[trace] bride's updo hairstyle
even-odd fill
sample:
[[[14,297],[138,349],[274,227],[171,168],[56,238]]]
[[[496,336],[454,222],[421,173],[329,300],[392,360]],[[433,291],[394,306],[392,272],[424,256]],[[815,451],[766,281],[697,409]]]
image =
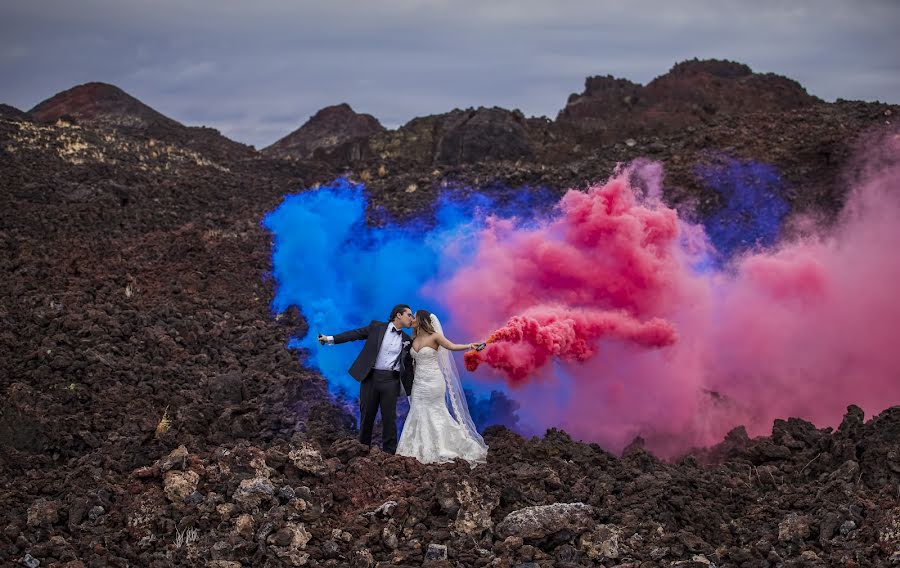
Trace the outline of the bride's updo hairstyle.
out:
[[[418,330],[428,334],[432,334],[436,332],[431,322],[431,314],[426,310],[416,310],[415,316],[418,326]]]

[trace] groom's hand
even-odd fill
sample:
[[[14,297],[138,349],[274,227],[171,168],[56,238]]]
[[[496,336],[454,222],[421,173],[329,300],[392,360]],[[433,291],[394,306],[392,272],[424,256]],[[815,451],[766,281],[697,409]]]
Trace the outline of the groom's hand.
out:
[[[319,334],[317,340],[318,338],[319,343],[322,345],[326,344],[327,340],[327,338],[325,335]]]

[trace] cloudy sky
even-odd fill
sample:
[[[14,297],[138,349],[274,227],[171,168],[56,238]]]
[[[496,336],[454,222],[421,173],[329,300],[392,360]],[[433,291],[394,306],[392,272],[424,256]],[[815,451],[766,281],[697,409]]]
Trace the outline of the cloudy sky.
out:
[[[665,73],[675,62],[692,58],[726,58],[746,63],[759,72],[774,72],[798,80],[812,94],[831,101],[837,98],[900,102],[900,0],[628,0],[252,0],[4,0],[0,28],[0,101],[27,110],[58,92],[88,81],[104,81],[118,86],[164,114],[186,124],[213,126],[235,140],[264,147],[296,128],[323,106],[344,102],[394,128],[417,116],[473,106],[515,107],[530,115],[555,117],[570,93],[582,91],[585,76],[610,74],[643,83]]]

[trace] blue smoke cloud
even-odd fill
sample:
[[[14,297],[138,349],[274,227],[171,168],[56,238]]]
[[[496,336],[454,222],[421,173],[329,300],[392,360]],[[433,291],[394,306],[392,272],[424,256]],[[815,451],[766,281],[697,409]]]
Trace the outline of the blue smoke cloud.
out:
[[[719,254],[718,263],[724,263],[735,255],[751,249],[770,247],[777,242],[782,221],[789,211],[789,205],[781,196],[783,184],[780,176],[773,166],[749,161],[740,161],[729,158],[721,164],[697,167],[695,171],[704,186],[719,193],[725,200],[725,207],[707,218],[703,223],[706,232]]]
[[[478,397],[472,390],[467,388],[464,392],[466,396],[471,417],[478,431],[482,432],[487,426],[500,424],[514,431],[519,430],[519,418],[516,413],[519,408],[519,403],[510,398],[502,391],[493,390],[487,397]]]
[[[452,241],[463,251],[474,251],[476,234],[488,215],[518,219],[519,224],[528,224],[555,205],[555,196],[543,189],[497,187],[475,192],[460,186],[439,196],[432,218],[418,218],[399,225],[386,220],[382,226],[372,227],[366,223],[367,198],[364,185],[341,178],[329,185],[287,196],[279,206],[264,217],[262,224],[273,236],[272,273],[277,287],[271,310],[277,315],[296,305],[310,326],[306,336],[292,338],[287,346],[301,351],[307,365],[318,369],[327,380],[332,393],[352,400],[358,395],[358,384],[346,372],[362,346],[356,342],[322,348],[315,339],[319,333],[329,335],[365,326],[372,320],[386,321],[391,307],[398,303],[407,303],[415,310],[421,308],[438,313],[450,339],[463,342],[469,339],[454,336],[451,314],[437,299],[428,296],[427,281],[452,273],[457,267],[440,255],[447,242]],[[496,423],[515,425],[515,404],[502,393],[488,393],[485,386],[468,381],[469,404],[481,427]]]

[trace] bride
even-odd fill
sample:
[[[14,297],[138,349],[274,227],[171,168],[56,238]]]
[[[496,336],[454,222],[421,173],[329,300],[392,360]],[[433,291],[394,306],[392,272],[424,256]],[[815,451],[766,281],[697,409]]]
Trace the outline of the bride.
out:
[[[477,344],[456,345],[444,337],[439,319],[425,310],[418,310],[412,323],[414,333],[410,352],[414,361],[414,378],[410,402],[410,407],[396,452],[399,455],[414,457],[424,463],[447,462],[462,457],[473,465],[485,462],[488,448],[472,422],[455,363],[449,351],[461,351],[475,348]]]

